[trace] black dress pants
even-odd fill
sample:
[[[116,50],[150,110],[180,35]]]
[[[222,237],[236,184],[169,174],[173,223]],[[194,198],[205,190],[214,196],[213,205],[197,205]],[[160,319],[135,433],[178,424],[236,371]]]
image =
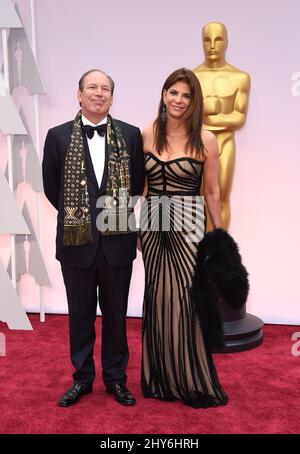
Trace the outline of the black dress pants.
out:
[[[92,266],[87,269],[74,268],[62,263],[61,266],[67,295],[69,314],[70,353],[73,366],[76,370],[73,376],[75,383],[92,384],[95,378],[95,368],[93,353],[96,336],[95,327],[97,304],[97,288],[99,292],[99,303],[102,314],[102,338],[101,355],[103,380],[105,384],[126,383],[126,371],[129,355],[126,331],[126,317],[130,282],[132,271],[132,264],[119,268],[114,268],[108,265],[104,255],[101,237],[100,238],[96,258]]]

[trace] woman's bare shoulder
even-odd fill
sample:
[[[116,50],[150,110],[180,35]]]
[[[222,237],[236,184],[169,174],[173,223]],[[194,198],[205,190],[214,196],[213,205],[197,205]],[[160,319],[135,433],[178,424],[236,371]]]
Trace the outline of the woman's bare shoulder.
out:
[[[151,125],[147,127],[142,130],[142,135],[144,147],[144,151],[147,152],[147,151],[151,151],[153,147],[154,137],[154,126],[152,123]]]

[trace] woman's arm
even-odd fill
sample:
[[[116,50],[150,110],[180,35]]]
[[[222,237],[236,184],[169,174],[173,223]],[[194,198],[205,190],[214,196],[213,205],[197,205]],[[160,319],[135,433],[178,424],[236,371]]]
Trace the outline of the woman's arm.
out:
[[[213,133],[209,131],[205,131],[203,135],[203,141],[206,149],[205,152],[205,156],[203,180],[203,192],[205,200],[210,216],[214,228],[220,228],[220,191],[218,182],[219,174],[219,157],[218,146],[216,138]]]
[[[145,153],[152,150],[153,143],[153,125],[142,130],[143,147],[144,153]],[[143,197],[147,196],[148,188],[147,176],[145,178],[144,190],[142,196]]]
[[[142,132],[143,146],[144,154],[147,150],[147,149],[149,138],[149,129],[151,128],[145,128]],[[140,198],[140,214],[141,212],[142,206],[143,204],[148,191],[148,186],[147,177],[145,173],[144,188],[143,192]],[[137,249],[141,252],[142,252],[142,248],[140,235],[138,235],[137,242]],[[140,219],[139,221],[139,226],[140,224]]]

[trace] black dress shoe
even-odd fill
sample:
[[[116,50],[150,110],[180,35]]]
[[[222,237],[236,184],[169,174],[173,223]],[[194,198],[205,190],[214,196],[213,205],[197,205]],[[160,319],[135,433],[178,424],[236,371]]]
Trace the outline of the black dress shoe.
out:
[[[136,401],[134,397],[127,388],[124,384],[109,384],[111,385],[106,385],[106,392],[114,395],[117,402],[123,405],[133,405],[137,402]]]
[[[71,386],[58,402],[59,407],[60,406],[67,407],[72,405],[76,403],[80,400],[81,396],[92,392],[92,384],[88,385],[76,383]]]

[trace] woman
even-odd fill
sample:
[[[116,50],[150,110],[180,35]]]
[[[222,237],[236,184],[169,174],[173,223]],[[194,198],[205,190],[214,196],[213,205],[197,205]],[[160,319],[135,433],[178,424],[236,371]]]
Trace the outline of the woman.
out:
[[[180,399],[196,408],[223,405],[227,403],[227,398],[218,381],[211,354],[206,348],[203,338],[201,324],[190,298],[190,292],[195,266],[198,243],[203,238],[205,230],[205,212],[203,199],[200,195],[202,175],[205,201],[215,228],[220,227],[220,208],[218,178],[218,149],[215,137],[211,132],[202,129],[203,99],[199,82],[192,71],[182,68],[172,73],[163,85],[158,115],[153,125],[143,132],[146,171],[147,177],[146,200],[142,207],[141,222],[141,242],[145,271],[145,292],[143,314],[143,350],[141,383],[144,396],[168,400]]]

